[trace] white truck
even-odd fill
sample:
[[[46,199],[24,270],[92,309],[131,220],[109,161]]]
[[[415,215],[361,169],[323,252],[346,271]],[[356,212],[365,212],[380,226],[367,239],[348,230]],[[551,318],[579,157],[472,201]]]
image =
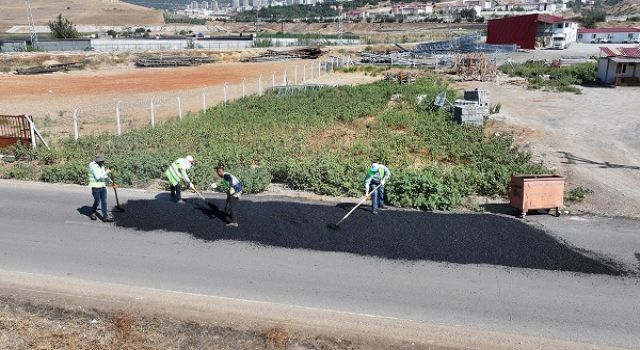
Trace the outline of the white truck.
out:
[[[568,48],[569,47],[569,43],[567,39],[566,34],[562,33],[557,33],[552,35],[552,48],[555,49],[563,50]]]

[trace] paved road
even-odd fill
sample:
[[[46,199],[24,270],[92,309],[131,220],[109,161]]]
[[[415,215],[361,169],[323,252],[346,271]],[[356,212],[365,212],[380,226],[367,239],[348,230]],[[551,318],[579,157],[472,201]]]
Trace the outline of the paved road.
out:
[[[129,285],[385,316],[481,329],[633,348],[640,343],[640,277],[575,272],[572,266],[550,254],[542,257],[552,262],[539,269],[517,267],[517,257],[510,260],[512,243],[505,248],[479,249],[485,255],[492,251],[495,256],[478,261],[496,261],[502,265],[453,263],[460,258],[453,256],[436,261],[387,257],[373,249],[358,251],[347,245],[335,244],[341,252],[332,252],[318,240],[301,241],[305,248],[285,248],[292,238],[286,236],[263,240],[262,231],[233,233],[217,234],[224,230],[217,218],[190,201],[170,212],[173,205],[155,193],[121,191],[128,210],[120,225],[92,222],[80,212],[90,199],[88,191],[81,187],[0,181],[0,269],[45,274]],[[587,218],[552,218],[531,216],[533,226],[551,229],[549,234],[527,244],[541,244],[566,257],[575,256],[590,267],[600,261],[591,253],[569,249],[568,244],[606,256],[603,262],[616,261],[620,263],[613,271],[638,270],[640,255],[640,229],[637,221]],[[258,205],[274,208],[271,219],[278,223],[284,216],[298,228],[296,236],[321,235],[321,230],[305,229],[305,218],[296,219],[276,205],[277,199],[261,197],[256,204],[244,198],[245,208]],[[470,219],[462,215],[412,213],[430,220],[443,219],[457,241],[455,221]],[[478,226],[512,221],[514,230],[528,231],[515,220],[487,215],[474,216]],[[460,242],[445,242],[448,236],[439,236],[433,249],[456,245]],[[178,222],[169,231],[157,230],[152,222]],[[333,238],[354,239],[347,226]],[[372,229],[381,218],[364,217]],[[510,243],[509,233],[496,230],[495,234]],[[525,263],[539,264],[535,256],[523,258]],[[259,220],[243,211],[245,222]],[[157,207],[165,208],[163,217],[158,217]],[[564,271],[550,271],[543,268],[555,266]],[[207,225],[216,239],[206,235]],[[139,228],[133,224],[135,220],[143,222]],[[368,214],[355,212],[361,219]],[[439,256],[436,251],[424,256]]]

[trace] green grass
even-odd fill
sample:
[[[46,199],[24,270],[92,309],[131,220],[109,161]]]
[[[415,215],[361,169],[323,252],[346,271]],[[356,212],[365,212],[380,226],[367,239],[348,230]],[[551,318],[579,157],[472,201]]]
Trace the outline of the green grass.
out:
[[[543,62],[536,61],[519,64],[506,64],[499,67],[502,72],[511,76],[523,77],[527,79],[529,88],[534,89],[541,89],[551,91],[580,93],[580,90],[575,85],[593,84],[597,82],[597,63],[591,62],[560,67],[551,66]]]
[[[529,155],[514,148],[510,136],[485,136],[480,127],[464,127],[454,123],[448,110],[435,108],[432,103],[435,96],[446,88],[429,79],[419,79],[415,84],[401,85],[382,82],[352,87],[339,87],[298,93],[291,96],[264,95],[248,97],[226,105],[211,108],[204,114],[164,123],[154,129],[147,128],[131,131],[120,136],[102,135],[81,137],[78,141],[68,140],[54,144],[50,152],[40,151],[34,155],[27,149],[18,149],[19,159],[37,158],[42,171],[41,179],[51,182],[84,183],[86,167],[97,151],[109,157],[108,165],[117,170],[122,185],[143,185],[153,179],[163,178],[163,172],[174,159],[191,153],[198,161],[191,178],[201,189],[218,180],[212,167],[222,163],[243,181],[249,192],[262,192],[270,182],[286,183],[295,188],[327,195],[362,196],[364,171],[373,160],[388,165],[394,175],[387,185],[389,202],[394,205],[427,209],[448,209],[459,204],[463,198],[472,194],[491,195],[505,195],[511,173],[542,173],[545,169],[531,163]],[[426,93],[431,99],[418,105],[415,97]],[[401,93],[401,98],[390,103],[390,96]]]

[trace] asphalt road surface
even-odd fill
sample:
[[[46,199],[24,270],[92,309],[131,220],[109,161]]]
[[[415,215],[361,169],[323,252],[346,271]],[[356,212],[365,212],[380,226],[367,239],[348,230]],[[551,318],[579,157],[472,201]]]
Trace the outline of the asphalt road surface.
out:
[[[339,231],[330,230],[326,225],[338,221],[351,206],[347,204],[312,203],[273,197],[244,197],[240,203],[240,228],[225,228],[218,208],[224,205],[219,196],[209,195],[211,206],[193,196],[181,204],[170,202],[166,194],[127,190],[120,191],[126,213],[118,213],[115,225],[90,221],[86,214],[92,200],[89,189],[73,186],[0,181],[0,270],[73,277],[87,280],[268,302],[391,317],[449,325],[638,349],[640,342],[640,222],[623,219],[529,216],[526,224],[517,219],[493,214],[429,213],[401,210],[385,210],[379,217],[358,209]]]

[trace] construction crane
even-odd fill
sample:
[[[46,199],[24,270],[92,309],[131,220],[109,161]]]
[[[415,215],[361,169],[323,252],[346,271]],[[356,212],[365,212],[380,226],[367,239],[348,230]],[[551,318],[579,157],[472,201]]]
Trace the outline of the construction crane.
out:
[[[29,26],[30,33],[31,45],[34,48],[38,46],[38,41],[37,34],[35,29],[35,25],[32,13],[32,4],[31,0],[25,0],[26,5],[27,9],[27,15]]]

